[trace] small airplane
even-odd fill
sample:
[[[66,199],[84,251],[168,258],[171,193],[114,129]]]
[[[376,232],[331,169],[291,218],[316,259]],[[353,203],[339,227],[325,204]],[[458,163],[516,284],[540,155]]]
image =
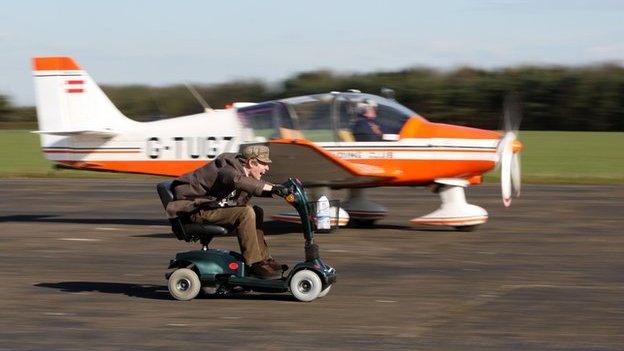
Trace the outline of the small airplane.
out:
[[[89,75],[72,58],[56,57],[36,57],[32,60],[39,128],[42,149],[48,159],[69,167],[81,169],[177,176],[198,168],[224,152],[237,152],[242,144],[259,143],[269,146],[273,162],[266,179],[273,182],[282,182],[294,174],[315,194],[322,194],[334,189],[349,189],[349,199],[340,206],[355,223],[368,226],[387,215],[387,209],[365,197],[363,189],[382,186],[427,186],[440,195],[441,206],[433,212],[410,220],[415,224],[451,226],[460,230],[471,230],[488,220],[487,210],[466,202],[464,190],[467,186],[481,183],[483,174],[499,166],[501,170],[501,186],[504,206],[510,206],[512,194],[520,195],[520,171],[519,154],[523,147],[517,136],[518,113],[511,108],[505,111],[503,132],[430,122],[393,99],[354,91],[307,95],[258,103],[236,102],[222,109],[211,109],[207,104],[204,113],[148,122],[139,122],[128,118],[119,111]],[[293,221],[293,214],[284,214],[273,217],[278,220]],[[341,215],[340,225],[344,225],[347,216]]]

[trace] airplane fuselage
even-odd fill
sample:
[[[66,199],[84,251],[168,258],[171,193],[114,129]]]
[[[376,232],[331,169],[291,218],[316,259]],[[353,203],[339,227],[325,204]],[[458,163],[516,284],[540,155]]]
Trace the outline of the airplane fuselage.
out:
[[[125,130],[121,129],[116,136],[110,137],[79,136],[59,137],[57,142],[42,149],[49,159],[72,167],[84,169],[176,176],[192,171],[210,161],[223,152],[237,152],[241,143],[246,142],[241,136],[241,127],[236,121],[235,110],[222,110],[211,114],[202,114],[153,122],[135,123]],[[320,142],[316,144],[336,157],[362,167],[372,167],[393,178],[379,182],[385,185],[416,185],[427,184],[438,178],[468,178],[478,176],[493,168],[497,160],[496,147],[499,139],[493,138],[486,139],[436,138],[403,138],[396,141],[370,142]]]

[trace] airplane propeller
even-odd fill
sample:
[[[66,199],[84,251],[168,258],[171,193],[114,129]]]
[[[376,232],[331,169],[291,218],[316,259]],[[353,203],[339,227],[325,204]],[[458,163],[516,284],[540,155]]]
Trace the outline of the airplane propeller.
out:
[[[501,171],[501,190],[503,202],[506,207],[510,206],[511,202],[512,194],[517,197],[520,195],[521,187],[521,169],[519,155],[522,145],[518,139],[518,132],[522,116],[521,115],[519,99],[516,95],[510,94],[505,97],[504,103],[503,128],[504,134],[499,143],[497,149],[498,158]]]

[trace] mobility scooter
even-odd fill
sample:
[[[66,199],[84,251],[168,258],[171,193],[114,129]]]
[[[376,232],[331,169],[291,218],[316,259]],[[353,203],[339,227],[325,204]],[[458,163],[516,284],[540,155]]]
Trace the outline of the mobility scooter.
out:
[[[208,248],[208,244],[215,237],[228,235],[230,231],[222,226],[192,223],[180,217],[171,219],[172,231],[178,239],[188,242],[200,242],[203,247],[199,250],[178,253],[168,267],[175,270],[166,274],[170,294],[177,300],[190,300],[196,297],[200,292],[222,294],[233,292],[250,291],[274,293],[290,292],[297,300],[307,302],[326,295],[336,280],[336,272],[334,268],[326,264],[319,256],[318,246],[314,243],[313,203],[309,202],[304,188],[298,179],[291,178],[282,184],[292,190],[284,199],[296,209],[300,217],[305,241],[305,261],[296,264],[289,272],[285,266],[281,277],[276,279],[261,279],[248,275],[249,267],[239,252]],[[170,180],[157,184],[157,191],[165,208],[173,199]]]

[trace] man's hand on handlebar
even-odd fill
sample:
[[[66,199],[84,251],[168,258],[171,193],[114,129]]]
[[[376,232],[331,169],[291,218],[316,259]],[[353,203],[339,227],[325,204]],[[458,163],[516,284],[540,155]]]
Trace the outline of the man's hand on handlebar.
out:
[[[272,186],[271,193],[272,194],[282,197],[285,197],[290,194],[291,194],[292,190],[287,187],[283,185],[279,184],[275,184]]]

